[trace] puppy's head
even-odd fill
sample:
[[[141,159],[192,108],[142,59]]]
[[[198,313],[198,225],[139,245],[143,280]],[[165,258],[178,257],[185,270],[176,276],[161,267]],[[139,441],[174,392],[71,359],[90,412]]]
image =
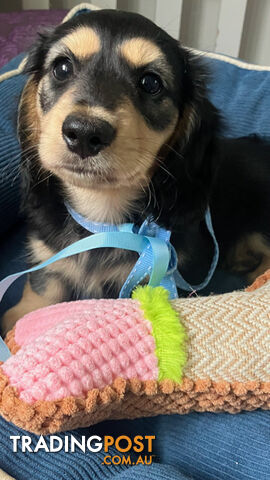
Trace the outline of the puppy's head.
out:
[[[204,89],[200,70],[194,66],[190,54],[168,35],[150,21],[139,15],[108,10],[103,10],[81,15],[59,26],[52,32],[43,34],[30,52],[25,69],[31,75],[22,97],[19,122],[19,129],[22,145],[25,150],[37,149],[41,167],[57,176],[66,184],[87,188],[128,187],[147,184],[161,161],[166,165],[166,155],[177,145],[177,150],[184,150],[194,131],[201,126],[201,106]]]

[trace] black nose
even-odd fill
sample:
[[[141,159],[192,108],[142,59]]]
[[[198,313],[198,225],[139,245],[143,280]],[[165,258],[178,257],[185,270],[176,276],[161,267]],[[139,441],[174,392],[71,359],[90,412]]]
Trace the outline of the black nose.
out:
[[[84,118],[73,115],[69,115],[65,120],[62,127],[62,131],[63,137],[70,151],[78,154],[81,158],[85,158],[89,156],[95,156],[103,149],[111,144],[115,136],[116,132],[114,128],[108,122],[98,118],[93,117],[91,118]]]

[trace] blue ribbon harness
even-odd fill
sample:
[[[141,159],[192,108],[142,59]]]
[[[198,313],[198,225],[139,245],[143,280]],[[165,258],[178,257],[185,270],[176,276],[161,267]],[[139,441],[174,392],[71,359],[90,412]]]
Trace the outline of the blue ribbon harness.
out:
[[[92,234],[68,246],[46,261],[32,268],[8,276],[0,282],[0,302],[6,291],[13,282],[21,276],[41,269],[57,261],[92,249],[109,247],[118,248],[134,251],[139,254],[139,258],[121,289],[119,298],[130,298],[133,289],[147,277],[149,277],[149,285],[153,287],[162,286],[169,291],[171,299],[178,297],[177,288],[190,292],[200,290],[207,286],[215,271],[218,262],[219,254],[218,244],[214,233],[209,209],[207,209],[205,216],[206,225],[214,243],[214,254],[210,268],[204,281],[198,285],[191,285],[187,283],[177,269],[177,254],[170,242],[171,232],[160,227],[149,217],[138,227],[131,223],[116,225],[89,221],[73,210],[70,206],[66,205],[69,213],[75,221]],[[0,360],[5,361],[10,355],[8,347],[0,340]]]

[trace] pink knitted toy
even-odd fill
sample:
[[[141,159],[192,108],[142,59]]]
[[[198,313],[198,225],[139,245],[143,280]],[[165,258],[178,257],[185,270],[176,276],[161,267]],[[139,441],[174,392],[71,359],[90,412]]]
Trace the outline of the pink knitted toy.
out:
[[[96,388],[101,389],[112,383],[115,378],[121,377],[126,379],[135,378],[142,380],[158,379],[158,362],[155,352],[155,342],[151,332],[151,323],[144,318],[138,300],[86,300],[60,304],[36,311],[31,313],[19,321],[15,330],[14,340],[18,346],[22,347],[17,354],[6,361],[2,368],[4,372],[9,378],[11,385],[15,386],[21,399],[29,403],[33,403],[38,400],[60,400],[69,396],[82,396],[92,389]]]
[[[167,291],[162,288],[139,287],[135,292],[132,300],[89,300],[60,304],[32,312],[21,319],[7,337],[7,343],[13,355],[0,366],[0,413],[8,420],[25,429],[38,433],[49,433],[89,425],[108,418],[132,418],[167,413],[187,413],[192,410],[201,411],[225,411],[236,413],[243,409],[270,408],[270,337],[269,328],[270,302],[270,271],[256,282],[250,292],[233,292],[229,294],[169,301]]]

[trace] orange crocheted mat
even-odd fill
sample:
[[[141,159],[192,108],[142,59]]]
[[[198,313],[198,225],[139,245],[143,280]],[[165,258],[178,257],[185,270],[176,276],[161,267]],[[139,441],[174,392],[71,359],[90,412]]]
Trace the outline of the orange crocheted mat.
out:
[[[212,382],[208,380],[202,380],[194,381],[184,378],[181,384],[177,384],[169,380],[165,380],[161,382],[153,381],[126,380],[119,378],[115,380],[113,384],[101,390],[94,389],[89,391],[86,398],[69,397],[59,401],[40,402],[30,405],[20,399],[15,389],[8,384],[8,379],[0,372],[0,386],[1,396],[0,407],[2,416],[7,420],[26,430],[39,434],[46,434],[89,426],[108,419],[130,419],[153,416],[161,414],[186,414],[192,411],[201,412],[222,412],[237,413],[243,410],[251,411],[259,408],[270,409],[270,383],[248,382],[244,383]]]
[[[15,388],[9,385],[9,380],[0,368],[0,412],[5,419],[26,430],[39,434],[46,434],[93,425],[104,420],[113,419],[131,419],[162,414],[185,414],[192,411],[201,412],[222,412],[237,413],[243,410],[270,409],[270,383],[253,381],[247,382],[236,382],[230,383],[225,381],[215,382],[210,379],[199,379],[195,381],[185,377],[180,384],[169,380],[164,380],[160,382],[154,380],[142,381],[136,379],[128,380],[118,378],[110,385],[102,389],[93,389],[84,397],[70,397],[57,401],[39,401],[29,404],[20,399],[18,393]],[[247,290],[252,291],[265,284],[270,279],[270,270],[254,282]],[[7,344],[14,354],[19,348],[15,341],[14,329],[7,335]]]

